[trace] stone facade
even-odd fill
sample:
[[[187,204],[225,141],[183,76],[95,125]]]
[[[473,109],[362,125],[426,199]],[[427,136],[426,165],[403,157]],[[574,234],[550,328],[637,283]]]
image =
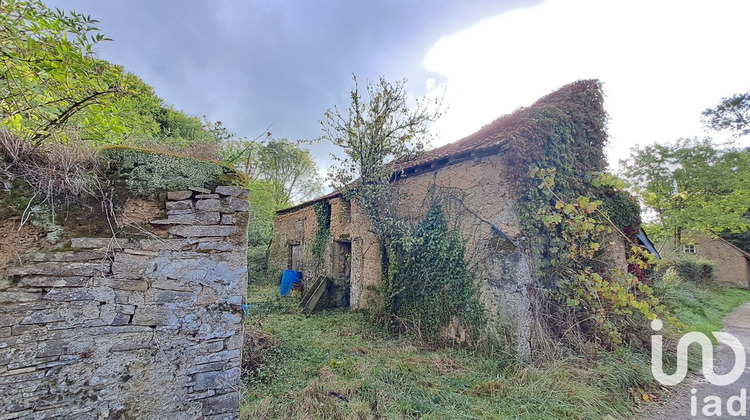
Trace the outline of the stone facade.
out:
[[[349,303],[352,308],[366,308],[374,290],[380,282],[381,270],[381,252],[375,236],[371,233],[368,219],[358,206],[336,195],[325,201],[330,207],[330,236],[322,253],[322,259],[317,262],[313,255],[313,246],[318,227],[313,204],[304,206],[292,212],[280,212],[275,219],[273,237],[269,252],[269,268],[278,271],[293,268],[292,247],[299,246],[300,251],[300,264],[296,268],[303,272],[302,281],[307,289],[320,276],[328,277],[334,280],[336,286],[350,288]],[[348,264],[348,276],[342,274],[341,263]],[[349,255],[342,255],[342,247],[348,247],[343,252]]]
[[[695,244],[696,255],[712,260],[716,262],[716,277],[718,281],[726,283],[735,287],[750,288],[750,254],[744,252],[730,243],[722,239],[718,238],[711,240],[704,240]]]
[[[417,173],[396,183],[398,189],[407,193],[405,200],[398,205],[400,216],[416,221],[423,218],[432,200],[438,201],[442,205],[450,223],[455,224],[466,242],[466,263],[472,270],[488,315],[490,328],[502,325],[514,333],[512,338],[521,354],[529,354],[533,318],[531,314],[531,287],[535,264],[527,240],[522,234],[516,211],[515,195],[506,175],[502,158],[497,155],[487,155],[465,160]]]
[[[514,196],[503,172],[503,163],[498,155],[489,155],[466,160],[420,172],[396,182],[394,186],[398,196],[404,197],[397,205],[398,215],[408,220],[417,221],[425,216],[431,200],[438,200],[445,206],[451,222],[458,227],[466,243],[467,266],[472,268],[491,322],[491,326],[503,325],[516,332],[514,339],[521,354],[529,353],[532,326],[530,285],[533,280],[533,260],[531,251],[522,235],[516,213]],[[289,245],[298,244],[302,247],[302,272],[306,285],[320,275],[334,277],[338,274],[333,261],[336,243],[345,241],[351,244],[350,303],[352,308],[372,308],[375,289],[381,281],[381,250],[371,230],[369,220],[354,202],[349,202],[335,194],[323,199],[331,205],[331,239],[328,243],[323,261],[316,263],[310,250],[318,227],[312,203],[279,212],[274,224],[270,264],[280,269],[290,268]]]
[[[86,419],[109,418],[229,419],[238,418],[240,370],[243,342],[243,309],[247,287],[246,249],[247,191],[238,187],[218,187],[213,191],[200,188],[169,192],[165,207],[166,219],[155,220],[139,234],[98,238],[76,237],[61,251],[28,253],[19,264],[5,268],[0,281],[0,418],[67,418]]]

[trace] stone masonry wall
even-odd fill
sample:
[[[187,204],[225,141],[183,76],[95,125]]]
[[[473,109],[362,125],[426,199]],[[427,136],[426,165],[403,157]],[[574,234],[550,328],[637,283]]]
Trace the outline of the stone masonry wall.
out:
[[[467,266],[472,270],[488,315],[488,328],[495,333],[510,334],[509,338],[515,343],[519,355],[528,356],[530,352],[533,319],[532,312],[532,292],[534,281],[534,264],[532,252],[521,229],[517,216],[517,200],[511,186],[502,156],[490,155],[449,165],[403,179],[396,184],[399,189],[407,193],[407,199],[398,203],[399,216],[417,221],[422,219],[433,202],[440,203],[449,223],[456,226],[465,242],[465,257]]]
[[[475,280],[488,314],[490,330],[499,333],[510,332],[520,355],[529,355],[533,323],[532,308],[534,273],[533,253],[521,230],[517,219],[516,200],[506,174],[503,159],[496,154],[444,166],[399,180],[393,186],[407,197],[396,203],[398,216],[410,221],[415,225],[424,217],[433,200],[441,203],[449,221],[458,227],[466,244],[466,262],[475,275]],[[379,247],[371,230],[366,214],[353,201],[348,217],[341,217],[341,199],[331,198],[331,241],[345,239],[351,240],[352,247],[350,304],[354,308],[372,308],[375,296],[374,289],[380,284],[382,260]],[[314,240],[317,227],[314,212],[310,206],[277,215],[275,221],[269,264],[275,267],[286,268],[289,243],[301,243],[304,261],[313,261],[310,246]],[[324,267],[330,267],[331,249],[327,249]]]
[[[722,239],[712,239],[703,237],[695,243],[696,255],[716,262],[716,270],[715,275],[717,280],[723,283],[736,287],[746,288],[750,287],[750,261],[737,249]]]
[[[166,219],[152,221],[141,233],[123,237],[73,238],[63,251],[27,254],[18,265],[5,269],[0,281],[0,419],[23,418],[58,418],[229,419],[238,418],[240,369],[243,340],[242,308],[247,288],[246,257],[247,191],[238,187],[217,187],[215,191],[198,188],[167,193]]]

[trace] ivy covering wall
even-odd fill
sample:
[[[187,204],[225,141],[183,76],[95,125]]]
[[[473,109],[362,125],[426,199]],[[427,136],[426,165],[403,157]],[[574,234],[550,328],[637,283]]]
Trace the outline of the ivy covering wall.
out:
[[[449,226],[440,203],[433,202],[426,215],[414,228],[411,233],[395,243],[390,253],[388,277],[385,287],[385,306],[391,317],[391,327],[400,332],[414,333],[427,342],[436,343],[453,339],[458,331],[446,331],[451,323],[459,329],[468,331],[468,340],[476,340],[484,320],[483,309],[479,301],[473,274],[467,269],[465,261],[465,244],[456,228]]]
[[[652,297],[649,286],[639,281],[645,278],[643,270],[648,259],[637,246],[636,237],[640,223],[640,208],[637,202],[627,194],[621,181],[605,173],[606,163],[603,149],[607,141],[606,123],[601,82],[594,80],[586,80],[573,83],[538,101],[529,108],[510,116],[517,135],[510,139],[503,153],[519,197],[518,214],[522,230],[532,241],[537,258],[540,283],[540,297],[543,301],[549,328],[553,334],[561,336],[573,326],[586,337],[605,345],[621,343],[626,331],[635,321],[654,318],[661,308]],[[609,265],[604,243],[611,234],[626,243],[631,271],[637,272],[640,278]]]
[[[313,207],[316,218],[316,226],[317,226],[315,238],[312,245],[312,252],[313,262],[317,270],[319,269],[320,265],[324,260],[324,254],[331,236],[330,228],[331,222],[331,204],[327,201],[323,201],[314,204]]]

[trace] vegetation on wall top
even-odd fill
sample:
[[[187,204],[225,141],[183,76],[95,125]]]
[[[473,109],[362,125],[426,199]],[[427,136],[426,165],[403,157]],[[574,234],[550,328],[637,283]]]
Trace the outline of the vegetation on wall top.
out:
[[[247,180],[244,175],[222,162],[192,158],[154,150],[120,146],[104,147],[99,153],[99,157],[107,175],[111,177],[121,178],[130,193],[137,194],[144,194],[161,190],[180,190],[191,186],[212,189],[220,185],[230,185],[243,186],[247,185]]]

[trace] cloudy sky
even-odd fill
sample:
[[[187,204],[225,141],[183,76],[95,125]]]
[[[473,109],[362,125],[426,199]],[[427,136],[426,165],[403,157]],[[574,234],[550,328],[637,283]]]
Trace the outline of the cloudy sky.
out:
[[[444,91],[448,112],[434,128],[439,134],[438,146],[471,134],[483,125],[577,79],[598,78],[604,83],[610,122],[610,164],[628,155],[630,147],[708,134],[700,126],[700,112],[729,95],[750,90],[750,56],[747,52],[747,19],[750,14],[750,0],[619,0],[436,0],[432,1],[400,0],[257,0],[253,1],[205,0],[124,0],[113,2],[94,0],[45,0],[48,5],[85,13],[99,20],[102,31],[115,40],[99,46],[99,55],[142,77],[165,101],[189,113],[219,121],[242,137],[254,138],[270,126],[275,138],[313,139],[322,135],[318,122],[328,107],[346,107],[353,73],[361,80],[382,75],[391,80],[407,78],[407,88],[415,97]],[[328,144],[310,146],[321,166],[328,166]],[[750,139],[744,138],[739,145],[750,146]]]

